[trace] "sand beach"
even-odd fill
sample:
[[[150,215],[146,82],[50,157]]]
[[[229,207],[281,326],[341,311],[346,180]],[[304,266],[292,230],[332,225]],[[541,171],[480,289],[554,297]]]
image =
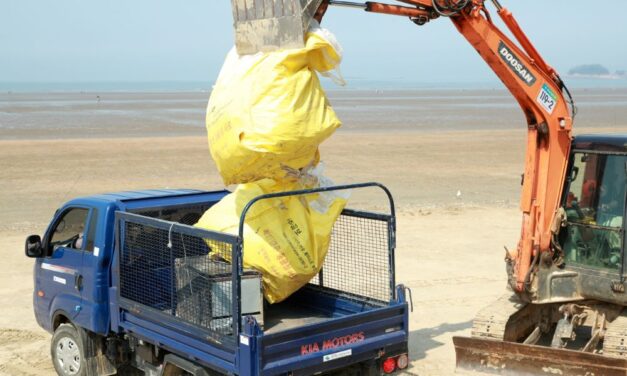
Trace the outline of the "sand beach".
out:
[[[518,203],[526,134],[523,115],[507,92],[500,90],[362,90],[329,92],[330,98],[344,124],[341,129],[320,147],[327,174],[337,183],[376,181],[387,185],[395,196],[398,213],[397,281],[412,288],[414,309],[410,317],[410,373],[421,375],[449,375],[456,367],[451,336],[468,335],[474,313],[505,292],[504,246],[515,247],[521,225]],[[0,375],[53,375],[49,346],[50,336],[36,325],[32,310],[32,260],[23,255],[23,241],[28,234],[42,234],[55,209],[73,197],[105,192],[164,187],[215,190],[224,188],[207,149],[203,117],[209,92],[141,92],[10,93],[0,93],[0,251],[4,258],[0,272]],[[598,132],[627,132],[627,89],[581,90],[574,92],[579,108],[575,134]],[[382,207],[384,199],[373,193],[352,196],[350,207],[370,209]]]

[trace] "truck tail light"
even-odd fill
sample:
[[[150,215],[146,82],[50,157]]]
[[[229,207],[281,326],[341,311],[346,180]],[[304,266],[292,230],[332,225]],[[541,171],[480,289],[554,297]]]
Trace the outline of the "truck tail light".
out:
[[[389,374],[395,371],[396,367],[396,359],[392,357],[389,357],[384,361],[382,365],[382,369],[384,373]]]
[[[406,354],[403,354],[399,355],[396,361],[396,365],[398,369],[403,369],[407,368],[408,364],[408,355]]]

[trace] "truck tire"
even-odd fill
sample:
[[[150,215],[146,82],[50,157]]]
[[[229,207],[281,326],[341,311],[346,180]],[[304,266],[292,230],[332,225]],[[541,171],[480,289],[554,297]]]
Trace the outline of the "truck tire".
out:
[[[71,324],[64,323],[58,326],[53,335],[51,343],[51,355],[54,367],[58,375],[63,376],[84,376],[88,374],[87,369],[86,358],[92,354],[86,354],[86,345],[83,340],[89,337],[81,334],[80,330]],[[88,347],[93,349],[93,346]]]

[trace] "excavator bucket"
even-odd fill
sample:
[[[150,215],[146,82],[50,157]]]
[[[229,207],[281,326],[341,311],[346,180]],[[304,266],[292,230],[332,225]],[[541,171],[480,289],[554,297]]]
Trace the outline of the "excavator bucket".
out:
[[[572,375],[623,376],[627,375],[627,358],[615,358],[584,352],[511,342],[461,337],[453,337],[456,354],[456,361],[457,373],[474,373],[508,375]]]
[[[231,0],[235,30],[235,41],[237,50],[239,55],[253,54],[259,52],[267,52],[280,49],[299,48],[304,47],[304,37],[317,10],[324,0]]]

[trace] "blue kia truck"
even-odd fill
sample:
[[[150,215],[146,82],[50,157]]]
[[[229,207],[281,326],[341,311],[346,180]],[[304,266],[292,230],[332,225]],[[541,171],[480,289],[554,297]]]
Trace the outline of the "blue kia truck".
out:
[[[25,254],[34,258],[34,312],[39,325],[52,334],[51,357],[58,375],[293,375],[338,374],[374,375],[399,371],[408,366],[408,306],[405,287],[396,284],[394,271],[395,221],[393,200],[387,189],[375,182],[265,195],[252,200],[242,211],[239,236],[192,227],[206,210],[226,195],[228,191],[166,190],[148,190],[97,195],[71,200],[57,210],[43,237],[32,235],[26,239]],[[328,190],[354,190],[359,188],[381,188],[386,193],[391,208],[385,213],[345,209],[334,226],[328,253],[320,273],[305,286],[281,303],[270,305],[263,301],[260,273],[243,268],[243,222],[250,207],[257,202],[279,196],[315,194]],[[231,254],[230,263],[217,255]]]

